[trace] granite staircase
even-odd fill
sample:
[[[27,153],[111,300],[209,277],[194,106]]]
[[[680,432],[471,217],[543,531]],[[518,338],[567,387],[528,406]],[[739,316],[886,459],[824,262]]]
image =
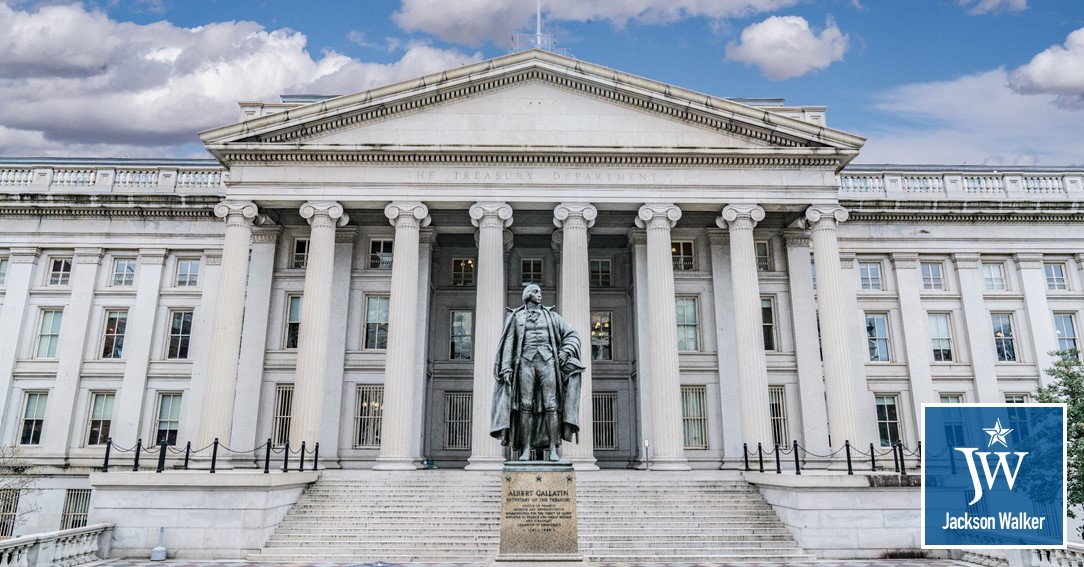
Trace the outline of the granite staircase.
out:
[[[324,471],[318,481],[308,488],[280,524],[262,551],[247,557],[251,561],[330,562],[350,563],[383,561],[387,563],[430,562],[483,563],[497,554],[499,546],[500,474],[442,470],[406,472]],[[755,488],[743,481],[737,473],[721,471],[681,473],[602,471],[577,474],[580,549],[590,561],[629,562],[726,562],[753,561],[776,562],[814,559],[802,551]]]

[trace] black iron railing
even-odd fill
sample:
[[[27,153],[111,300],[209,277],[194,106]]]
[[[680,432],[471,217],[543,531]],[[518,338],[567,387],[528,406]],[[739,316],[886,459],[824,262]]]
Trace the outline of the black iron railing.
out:
[[[262,473],[270,473],[272,460],[281,454],[282,460],[281,472],[319,470],[319,443],[315,443],[311,451],[307,449],[306,442],[302,442],[299,449],[291,450],[289,442],[280,447],[275,447],[270,438],[263,444],[252,449],[244,451],[235,450],[221,443],[218,438],[205,447],[193,449],[191,442],[187,442],[183,448],[163,442],[157,445],[144,446],[140,438],[133,447],[121,447],[108,438],[105,449],[101,472],[109,472],[112,459],[117,467],[115,453],[132,455],[131,460],[132,471],[142,471],[141,459],[146,455],[156,459],[155,473],[163,473],[172,460],[174,470],[193,470],[190,466],[194,455],[199,459],[210,453],[210,459],[206,462],[208,473],[215,474],[219,464],[220,454],[231,461],[242,460],[250,460],[262,453]],[[203,461],[197,470],[204,470]],[[292,468],[294,462],[297,466]]]

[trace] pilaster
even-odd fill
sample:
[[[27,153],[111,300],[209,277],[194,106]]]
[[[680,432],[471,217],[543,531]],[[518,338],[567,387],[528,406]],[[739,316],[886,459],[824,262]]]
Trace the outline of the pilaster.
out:
[[[1042,254],[1032,254],[1016,253],[1014,259],[1020,271],[1025,305],[1025,315],[1031,334],[1030,344],[1040,381],[1043,386],[1049,385],[1052,379],[1044,370],[1053,367],[1054,359],[1049,353],[1057,350],[1058,344],[1053,322],[1053,316],[1047,297],[1047,286]],[[1067,272],[1065,277],[1071,276]]]
[[[976,393],[979,403],[1000,403],[1004,401],[998,385],[995,363],[997,356],[993,337],[991,318],[984,304],[983,292],[985,288],[980,255],[974,254],[954,254],[952,258],[960,281],[962,305],[965,325],[967,330],[966,337],[970,354]]]
[[[0,329],[19,329],[28,320],[37,320],[27,318],[27,305],[34,267],[40,253],[39,249],[22,247],[9,249],[9,264],[4,284],[4,300],[0,308]],[[0,340],[0,408],[9,408],[9,398],[11,394],[14,370],[20,346],[18,340]],[[0,438],[5,444],[16,444],[19,425],[14,425],[15,431],[5,433]],[[12,423],[12,420],[3,420],[2,423]],[[48,430],[48,425],[44,425],[43,433]]]
[[[635,358],[636,378],[635,385],[638,391],[634,396],[638,403],[640,420],[637,438],[634,440],[637,447],[636,452],[639,456],[638,460],[646,464],[648,447],[644,446],[653,435],[651,360],[652,339],[648,311],[648,283],[647,238],[644,229],[634,228],[629,231],[629,239],[632,250],[633,314],[635,325]]]
[[[715,314],[720,396],[720,410],[724,458],[740,459],[743,451],[742,409],[741,404],[735,334],[737,327],[734,311],[734,301],[729,242],[729,233],[720,229],[708,229],[707,233],[710,249],[712,281]]]
[[[931,370],[932,350],[927,312],[922,307],[920,292],[923,288],[917,253],[892,253],[891,258],[896,276],[901,315],[903,334],[912,400],[912,407],[916,413],[916,423],[920,422],[921,415],[917,415],[923,403],[935,403],[940,401],[933,384]]]

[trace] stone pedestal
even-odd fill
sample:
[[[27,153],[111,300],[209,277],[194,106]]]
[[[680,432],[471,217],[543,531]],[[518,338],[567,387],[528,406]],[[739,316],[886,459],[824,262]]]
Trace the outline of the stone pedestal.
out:
[[[500,551],[493,563],[503,566],[523,564],[531,567],[587,565],[579,550],[577,523],[575,473],[571,462],[526,461],[506,463],[502,472],[502,484],[500,534]]]

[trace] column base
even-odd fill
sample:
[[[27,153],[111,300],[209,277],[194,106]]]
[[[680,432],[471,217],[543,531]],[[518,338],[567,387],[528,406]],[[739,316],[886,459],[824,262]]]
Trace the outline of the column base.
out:
[[[418,469],[418,460],[410,457],[392,457],[378,457],[377,461],[372,470],[379,471],[412,471]]]
[[[649,463],[648,470],[655,471],[688,471],[692,469],[684,457],[672,457],[670,458],[652,458]]]
[[[468,464],[464,469],[470,471],[496,471],[503,470],[505,460],[503,456],[473,456],[468,459]]]
[[[576,471],[597,471],[601,469],[596,465],[597,460],[592,457],[571,457],[567,459],[572,462],[573,468]]]

